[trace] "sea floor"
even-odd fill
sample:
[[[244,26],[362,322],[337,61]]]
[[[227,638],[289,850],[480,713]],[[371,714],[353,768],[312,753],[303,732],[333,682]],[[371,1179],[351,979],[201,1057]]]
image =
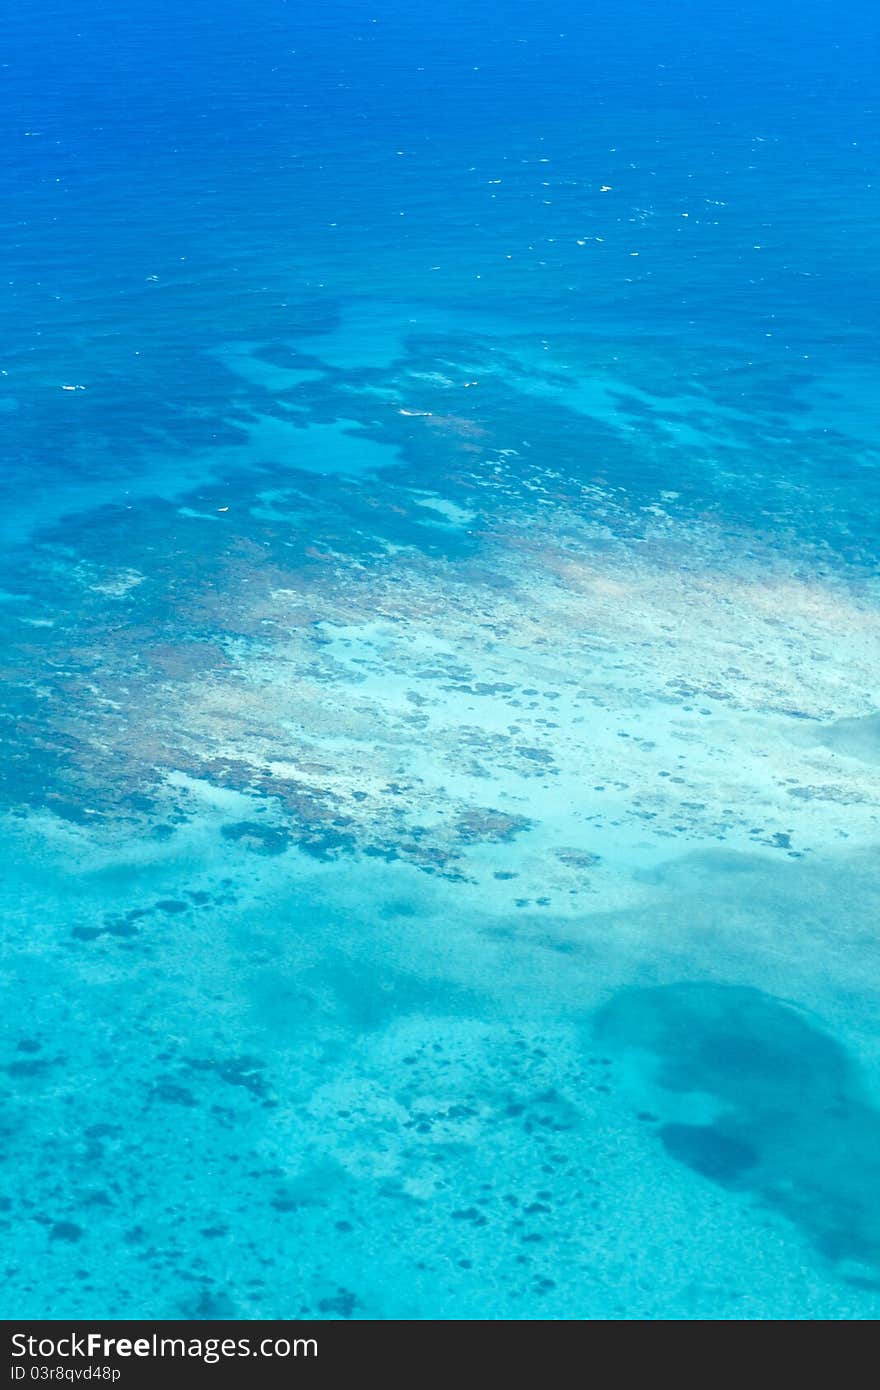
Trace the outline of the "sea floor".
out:
[[[109,476],[93,449],[97,416],[90,381],[59,383],[59,404],[83,462],[36,496],[13,478],[0,576],[3,608],[3,969],[10,984],[4,1026],[5,1317],[842,1319],[880,1314],[880,1040],[877,1033],[880,800],[880,585],[872,559],[875,459],[859,360],[818,367],[602,328],[534,333],[514,319],[362,295],[271,340],[220,341],[205,351],[191,407],[163,417]]]

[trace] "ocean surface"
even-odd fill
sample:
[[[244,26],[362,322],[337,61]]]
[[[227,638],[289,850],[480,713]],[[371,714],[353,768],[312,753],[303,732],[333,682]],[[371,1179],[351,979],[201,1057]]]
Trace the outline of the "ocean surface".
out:
[[[2,1031],[1,1035],[3,1318],[868,1319],[880,1316],[880,518],[878,10],[864,0],[668,0],[364,2],[33,0],[6,13],[1,38],[0,474]]]

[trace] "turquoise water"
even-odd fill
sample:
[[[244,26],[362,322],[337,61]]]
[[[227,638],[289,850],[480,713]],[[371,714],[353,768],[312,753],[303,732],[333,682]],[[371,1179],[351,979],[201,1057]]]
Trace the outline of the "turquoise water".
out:
[[[878,524],[876,17],[866,7],[693,5],[451,5],[430,22],[408,5],[329,4],[313,17],[282,4],[103,7],[55,1],[7,20],[0,567],[2,609],[3,1231],[3,1317],[503,1319],[864,1319],[880,1313],[880,1039],[877,1034],[880,768]]]

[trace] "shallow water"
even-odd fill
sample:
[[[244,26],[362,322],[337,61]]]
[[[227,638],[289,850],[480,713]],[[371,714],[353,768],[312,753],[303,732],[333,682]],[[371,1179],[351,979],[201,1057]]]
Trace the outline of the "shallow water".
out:
[[[64,0],[36,35],[33,15],[10,20],[5,169],[16,197],[6,220],[1,494],[3,921],[4,1315],[26,1317],[865,1319],[880,1313],[878,949],[878,419],[874,386],[876,77],[868,62],[874,14],[800,5],[659,15],[641,6],[453,6],[431,27],[407,6],[330,5],[316,18],[278,6],[103,9]]]

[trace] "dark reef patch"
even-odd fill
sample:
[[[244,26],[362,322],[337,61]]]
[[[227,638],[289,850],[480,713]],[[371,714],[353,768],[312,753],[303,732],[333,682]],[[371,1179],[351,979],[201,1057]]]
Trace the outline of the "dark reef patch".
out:
[[[256,852],[265,855],[283,854],[290,846],[290,835],[283,827],[264,825],[252,822],[240,822],[222,826],[222,833],[225,838],[235,841]]]
[[[708,1124],[665,1123],[657,1133],[670,1156],[713,1182],[745,1192],[786,1215],[826,1257],[880,1267],[880,1114],[864,1097],[856,1069],[840,1044],[793,1008],[758,990],[712,983],[694,983],[622,991],[601,1010],[595,1026],[604,1046],[635,1050],[643,1060],[645,1085],[676,1094],[710,1096],[720,1111]]]
[[[658,1134],[670,1155],[718,1183],[732,1183],[756,1163],[757,1155],[750,1145],[732,1135],[725,1134],[718,1125],[696,1125],[670,1124],[662,1127]]]

